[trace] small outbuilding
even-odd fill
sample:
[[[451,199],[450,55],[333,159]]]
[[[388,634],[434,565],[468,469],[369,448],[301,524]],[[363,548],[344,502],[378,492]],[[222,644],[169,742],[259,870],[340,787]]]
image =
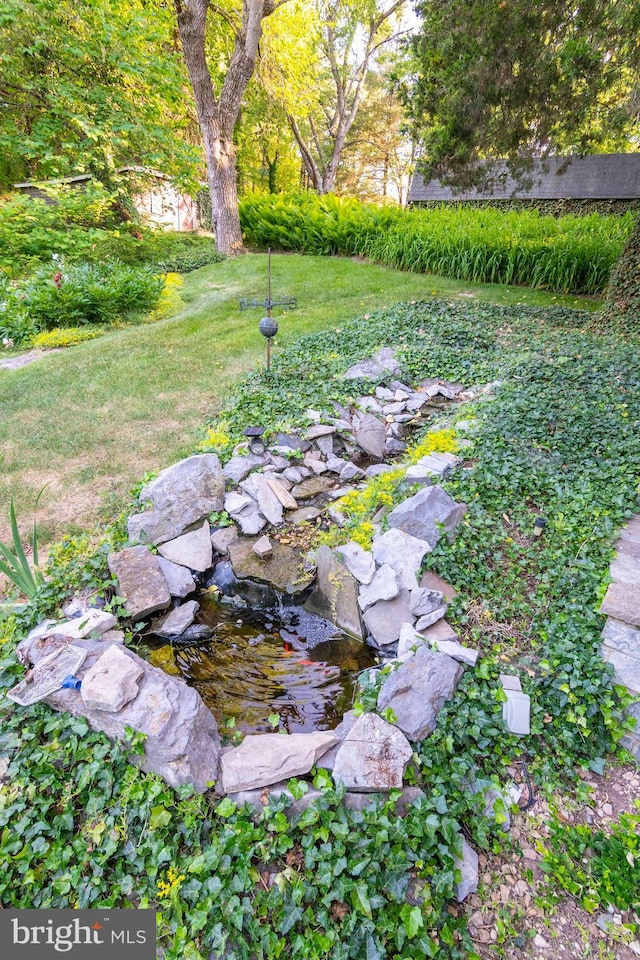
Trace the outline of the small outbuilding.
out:
[[[118,169],[118,174],[126,176],[129,181],[132,200],[136,210],[148,222],[171,230],[188,232],[200,229],[201,223],[199,207],[196,199],[176,188],[167,176],[158,171],[136,166],[129,166]],[[43,200],[48,203],[56,203],[47,191],[47,187],[64,186],[83,190],[94,179],[92,174],[82,174],[77,176],[46,181],[31,181],[14,184],[14,188],[20,192]]]

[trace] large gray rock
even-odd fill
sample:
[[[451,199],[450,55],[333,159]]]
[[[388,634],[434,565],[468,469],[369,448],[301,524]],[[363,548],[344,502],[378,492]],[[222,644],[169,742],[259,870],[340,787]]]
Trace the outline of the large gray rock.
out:
[[[363,417],[357,427],[355,435],[356,442],[360,448],[371,457],[378,460],[383,460],[385,452],[386,433],[385,424],[372,414],[367,413]]]
[[[240,484],[241,489],[255,500],[261,514],[273,525],[280,525],[283,520],[283,505],[272,489],[266,475],[254,473]]]
[[[417,617],[421,617],[429,614],[436,610],[443,605],[443,594],[438,591],[421,587],[416,590],[412,591],[411,606],[412,613]]]
[[[399,529],[413,536],[428,542],[432,548],[438,541],[441,535],[441,525],[451,539],[466,510],[466,505],[456,503],[441,486],[432,486],[423,489],[397,506],[388,516],[389,527]]]
[[[365,551],[356,541],[351,541],[346,544],[336,548],[336,552],[340,557],[351,574],[358,580],[360,584],[370,584],[375,574],[376,566],[372,555],[369,551]]]
[[[172,597],[183,598],[195,590],[196,586],[190,570],[159,555],[158,563],[167,583],[170,592]]]
[[[268,456],[264,455],[258,456],[251,454],[243,456],[236,456],[231,458],[224,467],[222,472],[224,477],[228,484],[236,485],[246,478],[252,471],[265,465],[268,461]]]
[[[129,517],[128,531],[130,540],[158,544],[177,537],[190,527],[202,520],[214,511],[219,511],[223,508],[225,482],[219,459],[215,454],[204,454],[190,457],[164,470],[141,491],[140,500],[151,505],[147,512]]]
[[[358,603],[358,586],[356,581],[343,564],[337,554],[328,547],[322,545],[317,552],[317,584],[304,606],[308,611],[328,619],[349,635],[361,640],[364,638]]]
[[[166,639],[181,636],[193,623],[196,615],[201,606],[197,601],[193,600],[185,603],[175,608],[154,624],[152,625],[152,629],[155,634]]]
[[[138,684],[145,671],[118,643],[108,647],[93,666],[86,672],[82,680],[81,691],[82,698],[88,709],[117,712],[138,695],[139,689]]]
[[[417,589],[417,575],[424,556],[433,549],[425,540],[414,537],[404,531],[396,529],[391,529],[381,535],[374,536],[372,547],[372,552],[375,562],[380,565],[388,564],[396,573],[399,587],[411,590]]]
[[[427,737],[436,727],[438,713],[446,701],[452,697],[463,672],[463,668],[448,656],[434,651],[424,646],[417,649],[416,653],[387,678],[379,692],[377,706],[379,711],[389,707],[394,711],[396,725],[413,741],[419,741]]]
[[[265,558],[258,557],[253,550],[256,540],[252,538],[243,538],[235,541],[229,545],[229,555],[235,576],[240,580],[252,580],[268,584],[280,592],[292,595],[300,593],[308,587],[313,579],[313,574],[302,570],[300,554],[288,546],[272,541],[272,555]]]
[[[110,554],[108,558],[108,565],[111,573],[117,578],[118,588],[118,595],[124,598],[126,611],[133,620],[140,620],[152,613],[166,609],[170,605],[171,597],[167,583],[161,570],[157,559],[146,546],[140,545],[126,548],[119,552]]]
[[[230,526],[217,529],[211,535],[211,541],[213,549],[219,554],[223,556],[228,555],[229,545],[238,538],[238,533],[235,526],[231,525]]]
[[[45,701],[53,708],[77,716],[84,716],[92,729],[101,731],[114,740],[126,740],[128,727],[145,735],[143,756],[132,755],[129,760],[148,772],[156,773],[174,788],[190,783],[200,792],[205,792],[218,776],[220,746],[216,722],[196,691],[180,679],[152,666],[129,650],[125,653],[143,670],[137,697],[128,703],[117,714],[87,707],[79,690],[64,689],[50,695]],[[105,651],[103,641],[83,640],[74,643],[90,651],[78,674],[81,680]],[[34,663],[56,649],[60,642],[56,637],[33,644],[29,653]]]
[[[396,356],[395,351],[391,348],[382,348],[375,353],[373,358],[368,358],[360,361],[351,367],[343,374],[343,378],[349,380],[355,379],[378,380],[384,373],[397,374],[401,372],[401,366]]]
[[[210,526],[208,520],[205,520],[199,529],[186,533],[175,539],[165,542],[158,547],[159,554],[166,559],[196,572],[204,572],[212,566],[212,548]]]
[[[405,736],[394,726],[388,723],[376,714],[368,713],[361,716],[353,726],[342,743],[335,758],[333,769],[333,777],[336,784],[343,784],[349,791],[368,792],[394,789],[402,787],[405,768],[412,755],[412,749]]]
[[[458,594],[456,589],[445,580],[433,571],[426,571],[423,575],[420,581],[420,587],[423,588],[440,592],[443,596],[446,603],[450,603]]]
[[[354,710],[349,710],[343,717],[342,721],[335,727],[333,731],[337,738],[337,743],[333,746],[317,761],[316,767],[332,771],[334,766],[336,755],[342,743],[357,721],[358,717]]]
[[[640,586],[623,583],[611,583],[608,588],[600,608],[602,613],[634,626],[640,626]]]
[[[478,867],[479,859],[477,853],[463,837],[461,855],[454,858],[454,867],[461,872],[461,880],[457,883],[455,894],[458,902],[464,901],[468,895],[477,891],[478,885]]]
[[[246,736],[240,746],[222,755],[222,784],[226,793],[255,789],[306,774],[321,756],[337,742],[337,736],[331,731],[306,734],[267,734]]]
[[[376,572],[370,584],[361,586],[358,600],[360,608],[364,612],[371,606],[380,601],[391,600],[398,596],[399,588],[397,577],[393,568],[388,564],[383,564]]]
[[[117,620],[114,615],[106,611],[94,608],[89,608],[79,616],[57,625],[56,630],[51,632],[58,632],[71,639],[80,639],[92,636],[96,637],[102,635],[116,626]]]
[[[413,624],[414,618],[410,610],[411,597],[409,591],[403,588],[395,599],[387,601],[381,601],[368,608],[363,615],[364,622],[376,643],[380,646],[385,646],[395,642],[399,639],[401,629],[404,623]]]

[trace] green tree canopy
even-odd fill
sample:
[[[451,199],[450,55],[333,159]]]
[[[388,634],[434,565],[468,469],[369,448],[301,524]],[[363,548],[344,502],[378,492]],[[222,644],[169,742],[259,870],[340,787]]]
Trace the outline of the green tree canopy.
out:
[[[185,182],[195,180],[201,152],[189,143],[190,99],[184,96],[186,77],[175,35],[175,25],[170,8],[154,0],[4,0],[0,12],[0,189],[22,179],[45,179],[89,172],[108,182],[120,165],[136,163],[156,168]]]

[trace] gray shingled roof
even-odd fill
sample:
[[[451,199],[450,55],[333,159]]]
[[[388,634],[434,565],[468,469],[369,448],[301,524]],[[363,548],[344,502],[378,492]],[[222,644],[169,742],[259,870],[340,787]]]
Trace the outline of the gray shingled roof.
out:
[[[442,185],[437,179],[425,183],[419,174],[414,174],[408,202],[443,201],[531,199],[640,199],[640,153],[625,154],[602,154],[572,159],[565,172],[556,173],[567,162],[565,158],[549,158],[544,161],[537,161],[530,177],[534,182],[529,186],[521,187],[509,176],[504,183],[488,191],[474,190],[455,193],[451,187]],[[498,167],[506,168],[502,162]]]

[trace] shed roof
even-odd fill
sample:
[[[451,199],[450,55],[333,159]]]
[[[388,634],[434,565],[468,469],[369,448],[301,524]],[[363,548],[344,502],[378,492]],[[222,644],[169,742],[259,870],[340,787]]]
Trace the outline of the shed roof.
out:
[[[508,175],[504,182],[486,190],[478,189],[457,192],[435,179],[425,183],[419,173],[414,174],[409,195],[409,203],[432,201],[443,201],[533,199],[640,199],[640,153],[623,154],[602,154],[571,158],[567,166],[567,158],[555,157],[535,161],[534,167],[528,178],[532,181],[530,185],[521,186]],[[506,170],[506,163],[501,161],[496,166],[498,175]]]

